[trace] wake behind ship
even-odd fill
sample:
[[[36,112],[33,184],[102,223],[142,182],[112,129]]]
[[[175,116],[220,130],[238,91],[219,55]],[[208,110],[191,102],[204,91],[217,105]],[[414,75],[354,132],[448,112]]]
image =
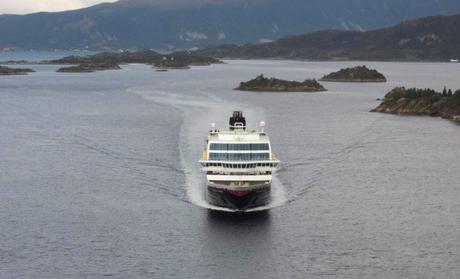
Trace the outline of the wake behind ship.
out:
[[[272,177],[280,162],[275,157],[272,151],[270,141],[265,129],[265,123],[261,122],[259,130],[249,130],[246,124],[246,120],[241,111],[235,111],[229,122],[229,130],[222,130],[216,129],[214,122],[206,140],[206,147],[200,164],[207,177],[207,199],[210,204],[221,207],[237,210],[245,210],[266,205],[270,202],[270,196]]]

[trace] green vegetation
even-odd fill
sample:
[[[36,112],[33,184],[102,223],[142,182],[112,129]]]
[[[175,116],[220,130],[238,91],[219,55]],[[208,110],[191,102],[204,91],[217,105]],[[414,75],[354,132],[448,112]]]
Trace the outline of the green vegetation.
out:
[[[165,58],[164,60],[154,63],[154,66],[158,69],[190,69],[190,66],[182,61],[177,60],[170,58]]]
[[[392,27],[364,32],[336,30],[328,30],[287,37],[269,43],[236,45],[224,45],[200,49],[195,53],[203,55],[222,58],[260,59],[275,58],[313,60],[331,60],[380,61],[448,61],[452,58],[460,57],[460,15],[452,16],[438,16],[422,18],[411,21],[406,21]]]
[[[223,63],[219,60],[214,58],[192,54],[189,52],[176,52],[169,55],[163,55],[151,50],[144,50],[140,51],[130,52],[126,51],[117,53],[118,52],[106,52],[97,54],[90,56],[69,56],[61,59],[41,62],[44,64],[79,64],[80,66],[66,68],[70,71],[92,72],[92,66],[103,65],[114,65],[132,63],[139,63],[143,64],[154,65],[159,68],[189,68],[189,66],[208,65],[219,63]],[[87,70],[87,65],[91,66]]]
[[[169,55],[163,55],[162,57],[162,61],[167,60],[172,60],[176,62],[176,63],[180,63],[185,64],[189,66],[208,66],[212,64],[224,64],[221,60],[207,56],[204,56],[196,54],[192,52],[186,51],[182,51],[178,52],[175,52]]]
[[[460,13],[460,1],[456,0],[337,0],[320,1],[316,0],[252,0],[124,0],[120,1],[68,0],[66,2],[113,2],[77,10],[54,13],[37,13],[19,16],[7,15],[0,15],[0,49],[37,50],[71,49],[92,50],[153,48],[158,49],[187,49],[200,46],[233,42],[239,44],[245,42],[256,42],[263,38],[272,39],[288,36],[300,32],[313,32],[326,29],[370,30],[391,25],[400,21],[427,15],[454,14]],[[451,38],[460,37],[458,29],[452,24],[446,26],[446,33],[450,33]],[[35,0],[23,0],[22,3],[60,3],[65,1]],[[449,44],[458,49],[458,45],[444,37],[439,37],[440,41]],[[408,48],[419,39],[415,35],[412,41],[400,46]],[[0,5],[4,7],[15,0],[1,0]],[[353,38],[344,38],[343,42],[354,43]],[[421,30],[421,37],[432,33]],[[340,50],[347,46],[336,45],[336,49]],[[387,44],[387,40],[381,40],[380,44]],[[323,41],[316,44],[321,49]],[[372,55],[373,48],[368,51]]]
[[[302,82],[294,81],[289,81],[280,79],[272,78],[267,78],[260,74],[258,77],[249,81],[240,83],[239,87],[236,88],[236,90],[247,91],[254,91],[277,92],[316,92],[327,91],[323,86],[314,79],[308,79]]]
[[[48,64],[88,64],[92,63],[94,64],[101,63],[112,64],[135,63],[140,63],[151,64],[162,59],[162,55],[154,51],[148,50],[142,50],[144,51],[128,52],[130,51],[118,52],[104,52],[89,56],[68,56],[61,59],[54,60],[48,61],[44,61],[41,63]]]
[[[450,89],[448,90],[444,89],[443,92],[437,92],[431,89],[419,89],[413,88],[407,89],[403,87],[397,87],[385,95],[382,103],[371,112],[377,112],[398,114],[407,115],[423,115],[438,116],[456,121],[460,121],[460,90],[458,90],[454,93]]]
[[[121,69],[119,65],[118,64],[104,63],[87,63],[85,64],[81,64],[77,66],[64,67],[57,70],[57,72],[68,73],[89,73],[97,71],[110,70],[117,70]]]
[[[320,81],[348,82],[385,82],[387,81],[385,76],[374,69],[370,69],[365,66],[355,66],[357,67],[342,69],[337,72],[331,73],[321,78]]]
[[[0,75],[24,75],[28,73],[34,72],[34,70],[25,68],[12,68],[4,66],[0,66]]]

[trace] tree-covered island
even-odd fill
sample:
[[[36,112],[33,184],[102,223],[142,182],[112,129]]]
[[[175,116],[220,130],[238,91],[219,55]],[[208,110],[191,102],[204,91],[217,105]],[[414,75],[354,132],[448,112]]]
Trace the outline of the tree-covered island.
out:
[[[91,73],[96,71],[113,70],[118,70],[122,68],[117,64],[107,63],[86,63],[78,65],[74,66],[64,67],[58,69],[57,72],[66,73]]]
[[[331,73],[322,77],[319,81],[340,82],[385,82],[387,81],[386,77],[375,69],[370,69],[365,66],[357,66],[355,67],[342,69],[336,72]]]
[[[139,51],[105,52],[87,56],[69,56],[59,59],[40,62],[43,64],[66,64],[79,65],[60,69],[60,72],[93,72],[98,70],[111,69],[115,69],[118,65],[122,64],[137,63],[155,66],[158,69],[169,69],[188,68],[191,66],[204,66],[223,63],[221,60],[215,58],[198,55],[188,52],[183,51],[165,55],[159,53],[152,50],[143,50]]]
[[[239,86],[234,90],[247,91],[272,92],[317,92],[328,91],[319,82],[314,79],[307,79],[302,82],[296,81],[291,81],[274,78],[267,78],[263,75],[259,75],[258,77],[249,81],[245,82],[241,82]]]
[[[385,96],[381,104],[371,112],[376,112],[406,115],[419,115],[438,116],[447,119],[458,121],[460,121],[460,90],[457,90],[454,94],[451,89],[440,92],[430,89],[421,89],[413,88],[407,89],[403,87],[397,87],[385,95]]]
[[[166,58],[162,60],[154,63],[154,67],[158,70],[178,69],[190,69],[190,65],[182,61],[173,59],[174,58]]]

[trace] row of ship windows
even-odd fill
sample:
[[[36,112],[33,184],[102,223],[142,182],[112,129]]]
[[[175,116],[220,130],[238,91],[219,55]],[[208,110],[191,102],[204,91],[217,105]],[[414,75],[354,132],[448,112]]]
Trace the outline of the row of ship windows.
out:
[[[277,164],[275,163],[270,163],[244,164],[236,164],[218,163],[207,163],[206,162],[205,167],[214,167],[233,168],[246,168],[265,167],[276,167]]]
[[[266,160],[270,160],[270,154],[268,153],[210,153],[209,156],[209,160],[213,160],[234,161],[249,161]]]
[[[211,143],[210,146],[210,150],[221,151],[260,151],[269,150],[269,145],[268,143],[256,144],[223,144]]]

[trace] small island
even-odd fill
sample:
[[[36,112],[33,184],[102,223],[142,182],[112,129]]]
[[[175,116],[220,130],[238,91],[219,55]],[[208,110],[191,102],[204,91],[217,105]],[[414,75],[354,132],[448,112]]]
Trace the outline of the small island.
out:
[[[245,82],[241,82],[239,86],[234,90],[247,91],[270,92],[317,92],[328,91],[323,86],[314,79],[308,79],[302,82],[296,81],[291,81],[274,78],[267,78],[263,75],[259,75],[258,77],[249,81]]]
[[[338,82],[386,82],[387,80],[385,76],[374,69],[370,69],[365,66],[356,66],[356,67],[342,69],[337,72],[334,72],[324,76],[319,81]]]
[[[174,58],[166,58],[161,61],[154,63],[154,67],[158,70],[180,69],[190,69],[190,68],[189,64],[183,62],[183,61],[172,59]]]
[[[57,72],[66,73],[91,73],[96,71],[113,70],[118,70],[122,68],[117,64],[111,63],[85,63],[87,64],[82,64],[75,66],[63,67],[57,70]]]
[[[223,63],[221,60],[210,57],[197,55],[187,51],[180,51],[165,55],[159,53],[152,50],[141,50],[137,51],[105,52],[87,56],[68,56],[57,60],[41,61],[40,64],[56,64],[60,65],[64,64],[75,65],[79,65],[59,69],[58,72],[92,72],[102,70],[113,70],[117,69],[118,65],[123,64],[137,63],[149,65],[153,65],[157,69],[163,70],[172,69],[188,69],[192,66],[208,66],[214,64],[219,64]]]
[[[397,87],[385,95],[385,96],[381,104],[370,112],[376,112],[406,115],[424,115],[444,118],[456,121],[460,121],[460,90],[458,90],[454,93],[450,90],[443,89],[445,90],[442,92],[437,92],[431,89],[421,89],[413,88],[407,89],[403,87]]]
[[[0,64],[7,65],[22,65],[29,64],[31,63],[25,60],[7,60],[9,61],[4,61],[0,62]]]
[[[25,75],[32,72],[36,72],[34,70],[26,68],[12,68],[5,66],[0,66],[0,75]]]

